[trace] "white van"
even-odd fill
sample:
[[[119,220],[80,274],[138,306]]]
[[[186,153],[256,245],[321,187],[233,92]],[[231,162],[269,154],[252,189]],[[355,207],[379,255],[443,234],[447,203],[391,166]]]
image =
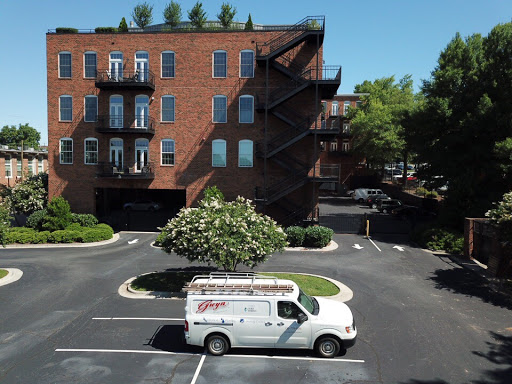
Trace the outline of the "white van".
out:
[[[307,296],[294,282],[261,275],[236,273],[222,274],[214,274],[207,276],[196,276],[182,289],[187,293],[185,313],[185,338],[187,345],[206,346],[212,355],[223,355],[231,347],[315,349],[321,357],[336,357],[341,349],[347,349],[355,344],[357,333],[353,316],[348,306],[343,303],[325,298]]]
[[[357,188],[359,189],[355,189],[352,195],[352,198],[357,201],[361,203],[366,201],[369,196],[374,195],[380,194],[384,194],[382,190],[381,189],[361,188]]]

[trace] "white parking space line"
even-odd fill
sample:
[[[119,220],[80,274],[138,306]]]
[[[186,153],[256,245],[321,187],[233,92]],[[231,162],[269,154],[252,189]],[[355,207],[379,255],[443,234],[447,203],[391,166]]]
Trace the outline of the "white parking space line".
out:
[[[338,358],[330,359],[323,358],[305,357],[280,356],[246,355],[224,355],[224,357],[230,357],[249,358],[270,359],[293,360],[315,361],[330,362],[335,362],[364,363],[364,360],[346,359],[336,359]]]
[[[152,354],[175,355],[200,355],[195,353],[179,353],[164,351],[157,351],[135,350],[121,350],[99,349],[56,349],[55,352],[82,352],[105,353],[122,353],[145,354]]]
[[[206,354],[203,353],[203,354],[200,361],[198,366],[192,379],[191,384],[195,384],[200,372],[205,359],[206,358]]]
[[[369,241],[376,247],[379,252],[382,252],[380,248],[376,245],[370,237],[368,237]]]
[[[97,318],[92,318],[92,320],[140,320],[161,321],[183,321],[186,319],[182,318],[147,318],[127,317],[104,317],[106,318],[99,317],[95,317]]]

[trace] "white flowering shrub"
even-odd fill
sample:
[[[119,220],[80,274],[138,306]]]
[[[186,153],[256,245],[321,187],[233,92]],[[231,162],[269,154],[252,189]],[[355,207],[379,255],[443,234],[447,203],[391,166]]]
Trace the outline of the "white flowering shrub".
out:
[[[220,192],[215,186],[205,191],[205,197],[199,204],[199,208],[183,208],[163,229],[159,240],[162,247],[168,253],[174,252],[190,261],[212,264],[227,271],[235,271],[239,264],[252,268],[266,261],[269,255],[276,252],[281,252],[287,244],[286,236],[281,227],[269,217],[256,213],[251,201],[239,196],[235,201],[226,202]]]
[[[47,182],[48,174],[41,174],[30,177],[10,188],[8,188],[2,192],[3,204],[10,212],[22,214],[30,214],[35,211],[45,208],[48,200]]]
[[[503,195],[503,200],[494,205],[496,207],[488,211],[485,215],[500,231],[502,236],[508,237],[512,236],[512,192],[508,192]],[[510,241],[510,237],[506,240]]]

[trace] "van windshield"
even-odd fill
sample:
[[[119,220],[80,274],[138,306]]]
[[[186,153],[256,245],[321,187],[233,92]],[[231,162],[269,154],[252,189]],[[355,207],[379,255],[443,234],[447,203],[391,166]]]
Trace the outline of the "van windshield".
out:
[[[314,315],[317,315],[319,311],[319,306],[317,300],[313,297],[311,297],[306,294],[299,288],[299,292],[298,299],[299,303],[309,312]]]

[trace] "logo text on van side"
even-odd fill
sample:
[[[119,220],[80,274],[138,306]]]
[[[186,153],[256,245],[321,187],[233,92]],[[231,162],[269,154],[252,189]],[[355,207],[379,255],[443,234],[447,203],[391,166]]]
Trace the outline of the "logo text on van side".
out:
[[[213,302],[212,300],[208,300],[203,302],[198,305],[196,313],[202,313],[210,309],[214,311],[218,310],[220,308],[224,308],[228,306],[228,303],[223,301],[221,302]]]

